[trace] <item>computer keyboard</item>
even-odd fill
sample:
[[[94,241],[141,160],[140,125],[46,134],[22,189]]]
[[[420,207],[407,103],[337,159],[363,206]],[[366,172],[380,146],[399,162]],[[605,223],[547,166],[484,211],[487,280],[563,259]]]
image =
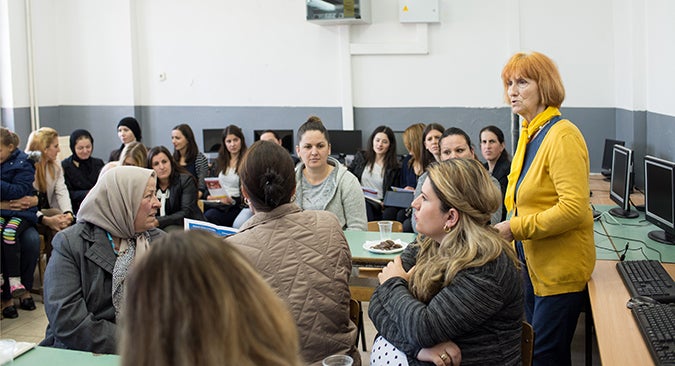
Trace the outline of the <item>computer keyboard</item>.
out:
[[[636,260],[634,261],[623,261],[617,263],[617,269],[629,292],[631,297],[640,296],[645,296],[650,297],[659,302],[664,303],[675,302],[675,283],[658,260]]]
[[[647,346],[654,360],[656,365],[675,365],[675,304],[644,304],[636,306],[631,309]]]

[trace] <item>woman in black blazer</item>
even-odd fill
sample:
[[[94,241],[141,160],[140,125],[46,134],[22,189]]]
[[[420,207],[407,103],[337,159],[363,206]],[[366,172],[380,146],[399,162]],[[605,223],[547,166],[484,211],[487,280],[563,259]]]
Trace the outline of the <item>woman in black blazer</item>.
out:
[[[161,205],[155,221],[157,227],[166,231],[179,230],[183,230],[183,219],[187,218],[201,220],[205,220],[203,215],[197,204],[197,184],[195,178],[183,168],[178,166],[176,162],[167,148],[163,146],[152,147],[148,153],[147,162],[148,168],[153,169],[157,175],[157,189],[156,194]]]
[[[368,148],[364,151],[360,151],[356,154],[352,163],[349,167],[349,171],[355,175],[361,184],[363,186],[377,191],[377,198],[382,201],[387,190],[392,190],[391,186],[397,186],[400,182],[401,165],[396,154],[396,140],[393,131],[388,126],[378,126],[371,135],[368,141]],[[396,220],[398,209],[397,207],[386,207],[366,199],[366,208],[368,221],[375,221],[383,219],[388,220]]]
[[[489,125],[480,130],[479,137],[480,145],[482,156],[487,161],[483,164],[488,170],[493,177],[499,181],[502,195],[502,222],[506,217],[506,209],[503,204],[505,194],[508,182],[508,177],[511,167],[511,160],[505,147],[504,134],[502,130],[495,126]]]

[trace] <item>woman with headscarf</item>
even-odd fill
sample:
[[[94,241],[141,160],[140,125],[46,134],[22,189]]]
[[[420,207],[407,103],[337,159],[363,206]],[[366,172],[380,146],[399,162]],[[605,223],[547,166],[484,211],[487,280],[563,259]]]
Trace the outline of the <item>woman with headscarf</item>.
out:
[[[53,252],[45,273],[44,296],[45,311],[49,321],[45,338],[40,345],[99,353],[117,353],[117,337],[116,314],[122,301],[124,279],[128,268],[135,258],[143,254],[151,242],[165,233],[161,230],[152,229],[159,203],[156,197],[156,175],[153,170],[130,166],[121,166],[104,173],[81,204],[77,224],[58,233],[53,240]]]
[[[72,205],[73,211],[77,212],[83,199],[96,182],[99,174],[104,165],[103,160],[92,157],[94,139],[88,131],[83,129],[77,129],[70,134],[70,148],[73,154],[61,162],[64,173],[65,183],[68,189]]]
[[[110,154],[109,158],[109,162],[115,161],[119,160],[121,153],[125,146],[132,142],[136,141],[141,142],[142,140],[142,135],[141,128],[138,121],[133,117],[125,117],[118,123],[117,128],[117,132],[118,136],[122,143],[119,149],[113,150]]]

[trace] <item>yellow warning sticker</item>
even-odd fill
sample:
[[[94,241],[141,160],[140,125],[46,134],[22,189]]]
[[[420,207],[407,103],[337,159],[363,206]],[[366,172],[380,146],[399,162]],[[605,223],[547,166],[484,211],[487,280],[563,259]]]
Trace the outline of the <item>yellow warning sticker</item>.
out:
[[[405,12],[409,11],[408,7],[407,6],[407,5],[403,7],[403,11]]]

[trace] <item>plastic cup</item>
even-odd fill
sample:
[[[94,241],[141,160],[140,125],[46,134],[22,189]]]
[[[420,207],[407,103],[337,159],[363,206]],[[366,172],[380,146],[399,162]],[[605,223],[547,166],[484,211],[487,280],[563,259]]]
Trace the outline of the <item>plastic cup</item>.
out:
[[[331,355],[322,360],[322,365],[325,366],[350,366],[353,364],[353,360],[350,356],[344,355]]]
[[[16,344],[15,340],[11,339],[0,339],[0,366],[11,365],[13,364],[14,354]]]
[[[391,221],[378,221],[380,236],[381,241],[383,241],[391,239],[392,228],[393,222]]]

